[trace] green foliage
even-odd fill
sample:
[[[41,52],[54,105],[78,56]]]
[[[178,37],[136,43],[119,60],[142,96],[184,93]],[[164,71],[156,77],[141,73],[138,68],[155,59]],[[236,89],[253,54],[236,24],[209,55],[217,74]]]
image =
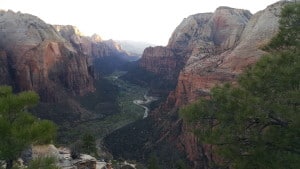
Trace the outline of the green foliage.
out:
[[[188,169],[188,168],[184,161],[180,160],[179,159],[176,163],[176,169]]]
[[[147,92],[147,89],[133,84],[116,77],[123,75],[123,72],[116,72],[105,78],[98,80],[95,85],[97,89],[96,92],[87,95],[79,99],[80,102],[84,108],[94,112],[94,114],[100,118],[93,120],[83,122],[75,126],[67,123],[63,124],[64,126],[60,128],[58,141],[64,144],[69,144],[77,140],[81,139],[82,133],[89,133],[94,136],[97,136],[97,139],[101,139],[113,131],[117,129],[125,126],[137,120],[142,118],[144,114],[144,109],[137,105],[133,104],[133,100],[138,99],[143,99],[144,94]]]
[[[299,22],[300,11],[299,4],[285,6],[282,12],[281,26],[279,34],[275,37],[267,48],[272,50],[270,55],[264,57],[255,65],[243,74],[239,80],[239,86],[234,87],[229,85],[226,85],[212,89],[210,99],[204,99],[197,102],[182,109],[181,113],[185,121],[196,124],[201,127],[195,131],[202,143],[210,144],[216,147],[216,151],[224,160],[225,167],[230,167],[242,169],[280,169],[284,168],[295,169],[300,168],[300,81]]]
[[[149,159],[147,169],[160,169],[160,168],[157,157],[156,155],[152,154]]]
[[[42,158],[38,158],[31,161],[28,166],[27,169],[60,169],[57,165],[56,167],[56,162],[57,160],[55,158],[51,157],[46,157]]]
[[[81,140],[76,141],[76,142],[71,145],[71,157],[74,159],[80,158],[80,154],[83,153],[89,154],[93,156],[97,156],[96,141],[95,137],[90,134],[87,133],[82,136]]]
[[[37,94],[31,91],[27,92],[23,92],[16,95],[12,93],[12,88],[7,86],[1,86],[0,89],[0,154],[0,160],[5,160],[9,164],[7,168],[11,168],[13,161],[19,156],[21,152],[32,144],[40,144],[49,143],[53,140],[56,130],[56,128],[52,122],[45,120],[40,120],[33,116],[29,113],[27,111],[28,108],[37,104],[39,98]]]
[[[96,145],[96,141],[95,137],[90,134],[84,134],[82,138],[83,148],[83,152],[89,154],[94,155],[92,156],[96,156],[97,152]]]
[[[278,35],[274,38],[273,38],[271,42],[266,48],[267,49],[280,49],[288,47],[294,47],[299,46],[300,40],[299,42],[300,36],[300,24],[299,26],[300,20],[300,3],[298,2],[296,3],[291,3],[285,6],[281,13],[281,15],[279,31]]]

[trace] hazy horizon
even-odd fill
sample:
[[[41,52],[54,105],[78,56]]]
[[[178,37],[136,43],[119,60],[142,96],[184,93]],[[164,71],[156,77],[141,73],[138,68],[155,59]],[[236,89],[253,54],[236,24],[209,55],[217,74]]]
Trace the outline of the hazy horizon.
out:
[[[273,3],[279,0],[254,0],[245,2],[240,0],[211,0],[207,1],[203,0],[132,0],[91,0],[79,1],[66,0],[62,1],[56,0],[49,1],[31,0],[0,0],[0,9],[7,10],[9,9],[15,12],[29,13],[38,17],[50,24],[70,25],[74,25],[83,33],[88,36],[95,33],[100,35],[103,39],[128,40],[139,42],[145,42],[157,45],[166,45],[172,33],[184,18],[197,13],[212,12],[220,6],[226,6],[234,8],[247,9],[253,14],[258,11],[262,10]]]

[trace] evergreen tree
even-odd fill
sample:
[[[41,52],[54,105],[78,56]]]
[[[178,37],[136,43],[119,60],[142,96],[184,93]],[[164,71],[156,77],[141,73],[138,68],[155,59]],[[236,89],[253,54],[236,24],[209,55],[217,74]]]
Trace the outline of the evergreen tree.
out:
[[[300,33],[299,35],[300,29],[300,12],[299,7],[300,9],[300,4],[298,1],[297,3],[293,3],[287,4],[284,8],[281,13],[281,17],[280,21],[279,32],[277,36],[273,38],[269,45],[264,48],[267,49],[274,49],[281,50],[287,47],[289,48],[294,47],[294,48],[298,46],[299,48],[300,38]]]
[[[155,154],[151,154],[150,159],[149,157],[147,169],[160,169],[160,168],[157,156]]]
[[[31,161],[28,166],[27,169],[60,169],[59,167],[55,165],[57,160],[58,159],[56,159],[52,157],[47,157],[43,158],[38,158]]]
[[[53,139],[56,132],[56,128],[52,122],[45,120],[40,120],[30,114],[27,110],[29,107],[33,106],[38,103],[39,98],[37,94],[31,91],[27,92],[23,92],[16,95],[12,93],[12,88],[7,86],[1,86],[0,89],[0,154],[0,160],[6,161],[6,168],[9,169],[13,167],[13,161],[17,159],[22,151],[28,147],[33,144],[41,144],[50,143]]]
[[[86,133],[87,134],[84,134],[80,140],[78,140],[75,142],[70,146],[71,150],[71,157],[74,159],[80,158],[80,154],[83,153],[89,154],[93,156],[98,156],[97,152],[96,143],[96,138],[90,134]]]
[[[203,99],[182,109],[181,113],[186,121],[200,125],[201,127],[195,131],[202,143],[207,143],[213,145],[220,156],[224,158],[223,167],[227,168],[248,169],[280,169],[284,168],[295,169],[300,168],[300,51],[299,38],[300,32],[299,27],[300,7],[299,3],[286,6],[282,11],[282,17],[280,21],[280,31],[267,48],[271,54],[262,58],[261,60],[240,77],[238,86],[234,87],[227,84],[223,86],[212,89],[211,94],[211,98],[207,100]]]
[[[89,154],[91,154],[95,156],[97,155],[96,142],[96,138],[90,134],[87,133],[83,135],[82,140],[83,145],[82,149],[83,147],[83,152]]]

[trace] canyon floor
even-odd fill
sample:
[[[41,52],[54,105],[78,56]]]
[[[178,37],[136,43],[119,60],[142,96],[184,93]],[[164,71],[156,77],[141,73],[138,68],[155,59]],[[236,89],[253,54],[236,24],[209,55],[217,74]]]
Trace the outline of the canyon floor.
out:
[[[95,137],[97,140],[98,149],[100,149],[100,158],[108,158],[107,153],[101,151],[108,151],[102,145],[102,139],[114,131],[134,122],[141,120],[147,117],[150,108],[150,104],[155,101],[159,102],[159,97],[152,97],[147,95],[149,88],[135,84],[118,77],[124,76],[127,72],[123,71],[116,71],[96,82],[96,91],[85,96],[76,98],[82,107],[94,113],[96,118],[92,118],[88,120],[72,123],[64,123],[59,127],[58,144],[69,144],[79,139],[82,135],[87,133]]]

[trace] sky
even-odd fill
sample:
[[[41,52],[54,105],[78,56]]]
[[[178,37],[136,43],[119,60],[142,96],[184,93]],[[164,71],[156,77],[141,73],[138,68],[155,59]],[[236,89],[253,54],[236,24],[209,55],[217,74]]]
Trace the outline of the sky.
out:
[[[246,9],[253,13],[264,9],[269,5],[279,0],[50,0],[46,1],[42,0],[0,0],[0,9],[6,10],[10,9],[16,12],[28,13],[37,16],[49,24],[72,25],[78,27],[81,32],[87,36],[97,33],[104,39],[125,40],[130,40],[146,42],[158,45],[166,45],[172,33],[182,20],[192,14],[208,12],[213,12],[218,6],[227,6],[235,8]]]

